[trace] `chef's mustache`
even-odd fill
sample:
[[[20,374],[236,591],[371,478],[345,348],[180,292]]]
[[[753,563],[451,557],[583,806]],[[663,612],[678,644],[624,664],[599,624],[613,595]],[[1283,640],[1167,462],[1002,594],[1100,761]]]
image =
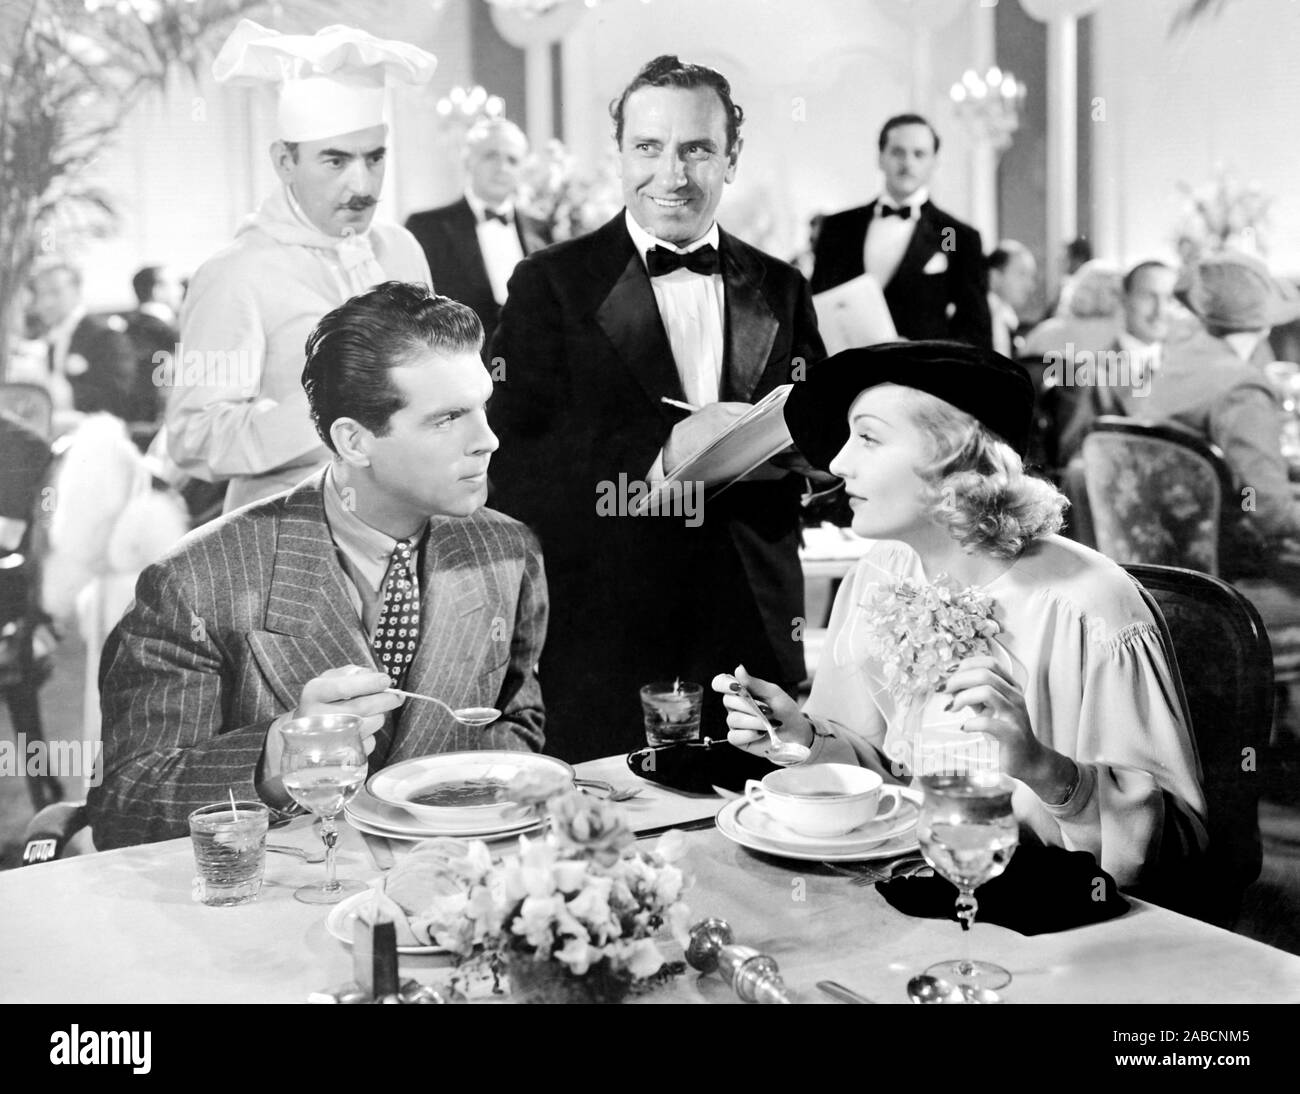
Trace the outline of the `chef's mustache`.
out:
[[[377,199],[370,196],[360,196],[349,200],[341,205],[340,208],[356,212],[363,211],[377,205]]]

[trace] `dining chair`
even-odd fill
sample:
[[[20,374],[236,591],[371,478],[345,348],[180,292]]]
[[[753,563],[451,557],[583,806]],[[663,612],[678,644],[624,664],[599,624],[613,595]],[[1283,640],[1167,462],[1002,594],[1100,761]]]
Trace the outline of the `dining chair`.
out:
[[[1080,447],[1082,468],[1096,549],[1120,564],[1133,562],[1184,567],[1217,576],[1220,572],[1224,505],[1233,494],[1232,477],[1220,450],[1189,429],[1172,423],[1160,423],[1103,415],[1094,420]]]
[[[1228,583],[1210,575],[1183,568],[1130,563],[1124,567],[1137,584],[1160,629],[1200,759],[1207,809],[1208,849],[1199,862],[1163,862],[1157,865],[1155,881],[1134,894],[1229,929],[1237,918],[1244,890],[1260,875],[1262,848],[1258,819],[1259,792],[1272,716],[1273,664],[1268,633],[1250,600]]]
[[[57,640],[51,622],[42,609],[40,598],[42,562],[45,552],[45,526],[41,485],[46,482],[51,454],[47,434],[40,431],[42,411],[49,411],[49,397],[37,385],[0,385],[0,395],[12,397],[16,388],[24,398],[0,405],[0,484],[4,497],[4,512],[16,520],[19,513],[26,513],[17,544],[8,539],[0,550],[0,693],[8,708],[16,740],[37,743],[44,742],[44,729],[38,692],[50,672],[50,658]],[[35,809],[63,798],[62,787],[56,775],[48,774],[25,774],[28,791]]]
[[[1296,581],[1270,576],[1244,576],[1243,555],[1248,552],[1244,536],[1232,534],[1224,515],[1236,512],[1234,479],[1221,451],[1196,433],[1174,423],[1159,423],[1104,415],[1096,419],[1081,445],[1081,460],[1095,548],[1120,564],[1139,563],[1183,567],[1216,576],[1227,576],[1255,607],[1266,629],[1273,652],[1278,717],[1287,706],[1290,692],[1300,681],[1300,560],[1295,564]]]

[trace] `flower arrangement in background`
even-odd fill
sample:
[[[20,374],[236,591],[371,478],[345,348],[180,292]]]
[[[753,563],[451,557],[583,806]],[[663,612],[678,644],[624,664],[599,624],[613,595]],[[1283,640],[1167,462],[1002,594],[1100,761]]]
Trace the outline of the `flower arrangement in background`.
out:
[[[548,224],[553,241],[558,242],[586,234],[609,220],[623,206],[621,186],[617,170],[617,154],[611,150],[594,168],[582,168],[561,141],[552,139],[542,148],[531,154],[525,165],[519,203],[526,213]]]
[[[942,573],[932,583],[920,583],[893,577],[872,587],[860,605],[861,626],[853,629],[849,640],[855,647],[860,638],[862,646],[851,651],[882,664],[886,689],[900,706],[935,695],[965,658],[990,653],[990,641],[1001,629],[993,617],[993,599],[985,590],[962,587]]]
[[[1267,235],[1273,198],[1264,194],[1257,183],[1243,184],[1223,167],[1219,165],[1211,182],[1195,187],[1183,182],[1178,185],[1184,197],[1184,209],[1177,229],[1176,246],[1185,265],[1194,262],[1202,255],[1230,248],[1261,256],[1267,252]]]
[[[623,809],[557,783],[515,785],[506,793],[509,799],[544,809],[548,830],[540,838],[519,837],[518,856],[495,862],[485,843],[440,839],[419,843],[385,879],[385,895],[401,909],[405,925],[418,944],[441,946],[457,957],[458,969],[453,982],[463,989],[485,975],[509,974],[515,993],[539,1001],[614,1002],[633,990],[650,986],[682,970],[680,964],[669,965],[655,937],[667,928],[685,947],[690,913],[680,898],[686,881],[674,862],[685,849],[682,832],[665,833],[652,851],[638,849]]]

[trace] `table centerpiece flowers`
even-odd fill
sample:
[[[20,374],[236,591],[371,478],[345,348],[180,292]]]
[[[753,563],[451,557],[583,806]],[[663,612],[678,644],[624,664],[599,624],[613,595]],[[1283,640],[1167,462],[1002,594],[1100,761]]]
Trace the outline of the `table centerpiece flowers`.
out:
[[[623,809],[563,784],[541,783],[526,775],[504,792],[511,800],[543,811],[546,830],[539,836],[520,835],[516,854],[495,859],[485,842],[438,839],[421,842],[386,876],[383,896],[400,907],[399,935],[410,935],[417,944],[441,946],[455,956],[454,987],[471,995],[474,982],[490,977],[498,991],[503,975],[509,978],[514,996],[529,1002],[619,1002],[631,992],[649,989],[685,968],[680,962],[669,964],[656,938],[668,930],[685,947],[691,914],[681,898],[687,880],[675,862],[685,850],[685,834],[673,830],[660,837],[652,850],[639,848]]]

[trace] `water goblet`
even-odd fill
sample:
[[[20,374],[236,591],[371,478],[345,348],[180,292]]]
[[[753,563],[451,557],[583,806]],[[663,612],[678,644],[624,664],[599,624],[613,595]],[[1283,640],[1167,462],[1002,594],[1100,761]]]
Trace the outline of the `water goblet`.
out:
[[[357,792],[367,776],[367,758],[361,735],[362,719],[354,715],[332,714],[303,717],[289,720],[281,728],[284,746],[280,767],[285,788],[295,801],[319,817],[322,839],[325,846],[326,880],[322,883],[302,886],[293,893],[299,901],[312,904],[332,904],[367,887],[357,881],[336,879],[335,852],[338,836],[336,821],[344,806]]]
[[[974,890],[1004,871],[1018,843],[1018,824],[1012,812],[1012,780],[989,771],[963,774],[939,774],[920,778],[925,794],[917,822],[917,834],[922,854],[932,867],[958,887],[957,914],[962,924],[965,954],[962,958],[938,963],[925,970],[928,975],[956,984],[982,989],[1003,988],[1012,978],[1008,971],[994,963],[972,960],[970,934],[978,907]]]

